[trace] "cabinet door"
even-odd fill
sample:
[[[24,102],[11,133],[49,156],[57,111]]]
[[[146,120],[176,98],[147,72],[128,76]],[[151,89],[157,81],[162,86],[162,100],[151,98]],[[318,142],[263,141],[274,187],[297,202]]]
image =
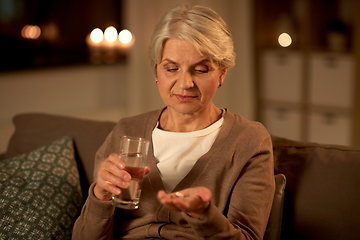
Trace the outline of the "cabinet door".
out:
[[[266,51],[262,56],[261,65],[262,69],[261,74],[261,96],[264,100],[279,101],[283,101],[288,102],[297,103],[301,101],[302,86],[302,59],[301,54],[297,52],[287,51]]]
[[[351,55],[341,54],[319,54],[311,54],[310,61],[310,79],[309,83],[310,89],[310,104],[316,105],[337,107],[348,108],[352,108],[353,96],[354,68],[354,61]]]
[[[325,144],[350,145],[351,145],[351,128],[352,130],[351,121],[351,117],[346,115],[329,112],[317,112],[309,114],[309,141],[314,142]]]
[[[266,128],[269,132],[271,134],[275,136],[286,138],[293,140],[300,140],[301,136],[300,128],[301,126],[301,116],[299,111],[286,107],[282,107],[278,107],[270,108],[266,108],[262,111],[262,115],[263,123]]]

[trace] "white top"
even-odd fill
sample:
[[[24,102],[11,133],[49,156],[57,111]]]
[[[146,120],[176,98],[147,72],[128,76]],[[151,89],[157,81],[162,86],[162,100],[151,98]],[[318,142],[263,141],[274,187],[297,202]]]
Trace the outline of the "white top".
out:
[[[168,192],[172,192],[176,186],[189,172],[199,158],[209,151],[219,132],[224,120],[224,115],[225,111],[223,111],[223,117],[213,124],[206,128],[201,130],[190,132],[170,132],[159,129],[157,124],[152,133],[153,146],[154,150],[154,155],[157,161],[157,166],[161,173],[163,182]]]

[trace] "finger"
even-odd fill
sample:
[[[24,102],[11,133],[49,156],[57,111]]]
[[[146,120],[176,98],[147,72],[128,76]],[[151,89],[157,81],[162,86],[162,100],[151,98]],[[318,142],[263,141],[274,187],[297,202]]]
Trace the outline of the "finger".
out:
[[[209,205],[212,195],[210,190],[204,187],[200,187],[196,188],[192,188],[169,194],[163,191],[158,191],[158,198],[161,203],[165,206],[171,210],[185,212],[191,216],[198,218],[202,215],[205,210]]]
[[[131,175],[127,172],[125,170],[115,171],[116,173],[117,171],[116,176],[113,171],[109,171],[105,170],[98,173],[98,177],[97,181],[107,183],[108,186],[109,184],[122,188],[126,188],[129,186],[129,182],[131,178]]]
[[[164,198],[167,194],[164,192],[166,191],[160,190],[157,195],[158,199],[160,199]]]
[[[179,205],[175,204],[172,200],[164,199],[160,200],[160,202],[167,208],[174,211],[182,211],[182,209],[177,206]]]
[[[159,191],[158,194],[158,198],[161,203],[168,208],[175,211],[182,211],[187,208],[188,204],[187,206],[186,200],[182,197],[184,195],[177,193],[178,194],[174,193],[168,194],[163,191]]]
[[[207,202],[211,200],[212,196],[212,194],[210,190],[208,188],[204,187],[199,187],[191,189],[192,194],[193,194],[199,197],[203,202]]]
[[[111,193],[111,189],[107,186],[105,186],[97,182],[96,183],[96,184],[94,188],[94,195],[99,199],[104,199],[107,198],[105,197],[110,198]],[[117,190],[112,190],[115,191]]]
[[[114,176],[115,177],[117,177],[123,180],[124,181],[128,181],[131,179],[131,175],[123,168],[121,168],[117,165],[110,161],[106,161],[105,163],[104,161],[102,168],[99,169],[104,171],[101,172],[107,172]]]
[[[173,206],[181,211],[185,211],[185,212],[194,210],[195,209],[199,208],[202,203],[197,197],[185,197],[183,198],[179,197],[172,200],[172,202]]]
[[[201,187],[197,188],[193,188],[184,190],[179,192],[173,193],[173,199],[172,203],[176,208],[187,212],[191,211],[195,211],[204,207],[205,206],[207,206],[212,197],[211,192],[210,190],[204,187]]]
[[[112,155],[111,153],[107,159],[109,161],[113,163],[113,164],[121,169],[124,169],[125,168],[125,164],[123,160],[120,158],[118,154],[114,153],[112,153]]]
[[[111,199],[111,195],[112,195],[110,191],[106,190],[103,188],[99,186],[100,185],[96,183],[94,188],[93,191],[94,195],[99,199],[107,201]]]
[[[144,175],[146,175],[150,173],[150,168],[146,166],[144,169]]]
[[[171,200],[172,202],[170,195],[165,192],[166,191],[160,190],[162,191],[159,191],[157,195],[158,199],[162,204],[168,206],[166,207],[170,207],[172,205]]]
[[[165,192],[165,191],[162,190],[158,192],[158,199],[162,204],[167,205],[171,204],[171,202],[172,200],[170,195]]]
[[[115,154],[111,154],[107,159],[103,161],[100,165],[99,171],[97,175],[97,182],[98,186],[104,190],[102,191],[108,191],[115,194],[119,193],[119,187],[122,188],[127,188],[129,185],[128,181],[130,181],[131,177],[129,173],[122,169],[121,162],[123,161]]]
[[[105,200],[109,200],[111,199],[111,195],[114,194],[118,195],[121,193],[121,189],[120,189],[109,182],[104,182],[98,181],[100,182],[96,182],[96,184],[94,188],[94,192],[95,196],[99,199]]]
[[[109,193],[117,195],[121,194],[121,192],[122,192],[120,188],[109,182],[106,182],[106,183],[104,187],[105,190]]]

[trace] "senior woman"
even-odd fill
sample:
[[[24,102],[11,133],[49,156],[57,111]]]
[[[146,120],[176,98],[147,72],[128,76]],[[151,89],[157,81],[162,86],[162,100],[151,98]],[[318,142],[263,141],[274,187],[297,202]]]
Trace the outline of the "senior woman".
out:
[[[155,74],[155,79],[161,96],[166,106],[162,109],[120,120],[98,151],[95,158],[95,182],[90,186],[88,198],[79,217],[74,226],[73,239],[142,239],[149,238],[172,239],[262,239],[271,209],[274,190],[274,178],[271,137],[262,125],[215,106],[212,100],[218,88],[222,86],[228,69],[234,65],[235,59],[232,38],[228,27],[218,14],[206,7],[196,6],[192,7],[177,6],[166,13],[155,28],[150,47],[150,55]],[[139,207],[137,210],[126,210],[115,208],[110,201],[112,194],[121,194],[121,189],[129,186],[130,175],[124,170],[125,165],[116,152],[118,151],[119,139],[122,135],[140,136],[151,141]]]

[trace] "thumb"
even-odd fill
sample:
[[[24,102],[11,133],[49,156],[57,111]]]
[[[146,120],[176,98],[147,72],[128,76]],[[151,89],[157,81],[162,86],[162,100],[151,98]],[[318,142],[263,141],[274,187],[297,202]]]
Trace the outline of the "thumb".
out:
[[[208,188],[204,187],[196,187],[198,188],[194,188],[194,194],[198,196],[203,202],[209,202],[212,198],[212,194],[210,190]]]

